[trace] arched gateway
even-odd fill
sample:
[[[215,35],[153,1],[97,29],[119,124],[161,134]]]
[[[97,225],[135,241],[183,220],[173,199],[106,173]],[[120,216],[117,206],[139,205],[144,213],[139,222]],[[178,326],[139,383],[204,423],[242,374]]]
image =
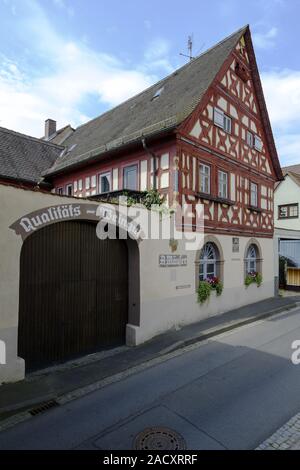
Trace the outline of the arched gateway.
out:
[[[25,239],[21,250],[18,350],[19,356],[25,359],[26,369],[34,369],[125,342],[126,325],[128,321],[128,246],[126,240],[99,240],[96,235],[96,226],[93,222],[75,220],[56,223],[44,227],[36,231]]]

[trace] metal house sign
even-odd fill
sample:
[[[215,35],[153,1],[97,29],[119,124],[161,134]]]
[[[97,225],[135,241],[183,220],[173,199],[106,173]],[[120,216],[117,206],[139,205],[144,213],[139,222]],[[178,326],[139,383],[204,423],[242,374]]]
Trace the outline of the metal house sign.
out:
[[[171,254],[163,255],[163,254],[159,256],[159,266],[162,267],[172,267],[187,266],[187,255],[169,255]]]

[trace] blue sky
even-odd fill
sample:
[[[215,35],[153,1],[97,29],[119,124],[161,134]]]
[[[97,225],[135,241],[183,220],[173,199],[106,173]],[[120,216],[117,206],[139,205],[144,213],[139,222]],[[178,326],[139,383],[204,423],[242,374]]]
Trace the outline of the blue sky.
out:
[[[186,52],[187,35],[194,34],[194,53],[198,54],[245,24],[250,23],[257,58],[277,146],[282,164],[300,163],[300,73],[299,34],[300,0],[209,0],[182,0],[0,0],[0,125],[40,137],[43,132],[43,121],[49,117],[57,120],[60,127],[70,122],[74,127],[98,115],[140,91],[185,63],[186,59],[180,56],[179,52]]]

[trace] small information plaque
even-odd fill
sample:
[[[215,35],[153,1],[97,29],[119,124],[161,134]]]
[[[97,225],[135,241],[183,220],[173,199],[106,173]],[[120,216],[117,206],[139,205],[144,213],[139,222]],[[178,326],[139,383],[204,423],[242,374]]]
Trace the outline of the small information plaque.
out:
[[[174,267],[187,266],[187,255],[174,255],[169,254],[165,255],[159,255],[159,266],[162,267]]]
[[[239,253],[239,238],[237,238],[233,237],[232,240],[232,252],[235,253]]]

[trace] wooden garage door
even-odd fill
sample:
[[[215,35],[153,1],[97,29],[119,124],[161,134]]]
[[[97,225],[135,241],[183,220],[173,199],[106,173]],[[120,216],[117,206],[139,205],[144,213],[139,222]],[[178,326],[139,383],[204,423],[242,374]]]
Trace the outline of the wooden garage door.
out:
[[[99,240],[96,236],[96,228],[94,224],[74,221],[58,223],[39,230],[29,237],[24,243],[21,254],[20,273],[19,341],[19,356],[26,360],[26,369],[34,369],[70,358],[116,345],[124,343],[128,308],[128,257],[126,243],[121,240]]]

